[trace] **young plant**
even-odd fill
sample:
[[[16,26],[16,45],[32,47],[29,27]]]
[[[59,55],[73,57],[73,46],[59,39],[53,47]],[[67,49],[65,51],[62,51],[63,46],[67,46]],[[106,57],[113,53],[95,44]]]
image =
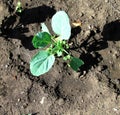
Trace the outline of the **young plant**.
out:
[[[18,0],[16,7],[16,9],[15,9],[17,13],[22,13],[23,9],[22,8],[22,3],[19,1]]]
[[[67,39],[68,41],[71,35],[71,28],[69,18],[65,11],[59,11],[52,17],[52,21],[51,23],[52,29],[55,34],[56,35],[51,35],[47,27],[44,23],[41,24],[42,30],[42,31],[37,33],[33,38],[32,42],[34,47],[37,48],[44,48],[44,50],[41,50],[31,59],[30,64],[30,69],[31,73],[35,76],[39,76],[49,71],[53,65],[55,61],[55,57],[63,57],[64,60],[68,62],[68,64],[72,69],[76,71],[78,70],[80,66],[84,64],[84,62],[80,59],[71,55],[67,50],[69,49],[69,46],[66,41]]]

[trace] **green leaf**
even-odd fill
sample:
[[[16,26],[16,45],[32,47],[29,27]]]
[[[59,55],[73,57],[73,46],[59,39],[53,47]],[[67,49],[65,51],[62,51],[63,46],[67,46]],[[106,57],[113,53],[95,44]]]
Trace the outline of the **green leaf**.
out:
[[[56,52],[58,57],[62,56],[62,51],[59,50]]]
[[[70,62],[70,66],[73,70],[78,71],[79,67],[83,65],[84,63],[81,59],[74,57],[73,56]]]
[[[51,43],[51,35],[49,33],[45,32],[41,32],[37,33],[34,37],[33,36],[32,43],[35,48],[41,48],[45,47]]]
[[[55,33],[59,36],[61,36],[59,37],[63,40],[68,40],[70,38],[71,34],[71,28],[69,18],[65,11],[58,11],[52,18],[52,24],[51,25],[54,32]]]
[[[71,59],[71,56],[69,55],[65,56],[64,55],[63,60],[65,60],[66,61]]]
[[[42,31],[42,32],[46,32],[50,34],[50,33],[46,25],[44,24],[46,23],[41,23]]]
[[[50,55],[47,51],[39,51],[32,59],[30,62],[30,69],[31,73],[35,76],[39,76],[49,71],[52,66],[54,63],[55,59],[54,55]]]

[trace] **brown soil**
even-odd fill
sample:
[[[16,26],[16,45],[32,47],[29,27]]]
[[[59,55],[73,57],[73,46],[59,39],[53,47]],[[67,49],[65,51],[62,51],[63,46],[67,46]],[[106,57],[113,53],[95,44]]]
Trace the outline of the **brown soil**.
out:
[[[53,0],[22,0],[22,4],[24,11],[20,14],[15,14],[15,7],[18,0],[2,0],[0,3],[0,59],[0,115],[26,115],[31,113],[33,115],[120,115],[120,0]],[[72,35],[69,43],[72,44],[70,50],[74,56],[80,57],[86,64],[81,67],[79,72],[75,72],[66,65],[62,60],[57,58],[56,62],[51,70],[47,73],[37,78],[31,75],[29,68],[29,62],[32,57],[38,50],[34,49],[31,43],[32,38],[40,29],[40,23],[44,22],[50,25],[49,21],[55,12],[61,10],[63,10],[67,12],[70,18],[71,23],[78,20],[82,22],[82,27],[72,27]]]

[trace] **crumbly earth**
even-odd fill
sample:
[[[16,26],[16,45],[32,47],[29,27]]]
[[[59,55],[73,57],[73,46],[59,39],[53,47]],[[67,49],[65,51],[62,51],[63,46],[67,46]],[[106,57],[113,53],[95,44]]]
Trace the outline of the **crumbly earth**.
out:
[[[0,59],[0,115],[25,115],[29,114],[36,115],[120,115],[120,0],[53,0],[22,0],[22,6],[24,10],[21,14],[15,14],[15,8],[18,0],[1,0],[0,3]],[[47,73],[37,78],[31,75],[29,68],[29,62],[32,57],[38,50],[34,49],[31,43],[32,38],[40,29],[40,23],[45,22],[50,28],[50,24],[51,18],[55,12],[61,10],[63,10],[67,12],[70,18],[72,29],[72,33],[71,37],[69,41],[70,47],[70,52],[74,55],[81,58],[85,63],[78,72],[74,72],[71,68],[67,67],[67,66],[61,58],[57,58],[55,63],[51,70]],[[71,23],[79,21],[81,22],[81,27],[74,27]]]

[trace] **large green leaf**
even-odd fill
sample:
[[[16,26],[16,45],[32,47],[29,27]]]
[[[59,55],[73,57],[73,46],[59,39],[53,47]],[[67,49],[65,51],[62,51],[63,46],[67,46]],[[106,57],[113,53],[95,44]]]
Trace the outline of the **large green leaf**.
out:
[[[61,39],[64,40],[62,39],[67,40],[70,38],[71,34],[71,28],[69,18],[65,11],[58,11],[52,18],[52,25],[51,23],[52,27],[52,28],[54,32],[55,33],[59,36],[60,36]]]
[[[35,48],[42,48],[46,46],[51,43],[51,35],[49,33],[45,32],[40,32],[36,34],[33,38],[32,43]]]
[[[30,62],[30,69],[31,73],[35,76],[39,76],[49,71],[52,66],[54,63],[55,59],[54,55],[50,55],[47,51],[39,51],[32,59]]]
[[[83,65],[84,63],[81,59],[74,57],[73,56],[70,62],[70,66],[73,70],[78,71],[79,67]]]

